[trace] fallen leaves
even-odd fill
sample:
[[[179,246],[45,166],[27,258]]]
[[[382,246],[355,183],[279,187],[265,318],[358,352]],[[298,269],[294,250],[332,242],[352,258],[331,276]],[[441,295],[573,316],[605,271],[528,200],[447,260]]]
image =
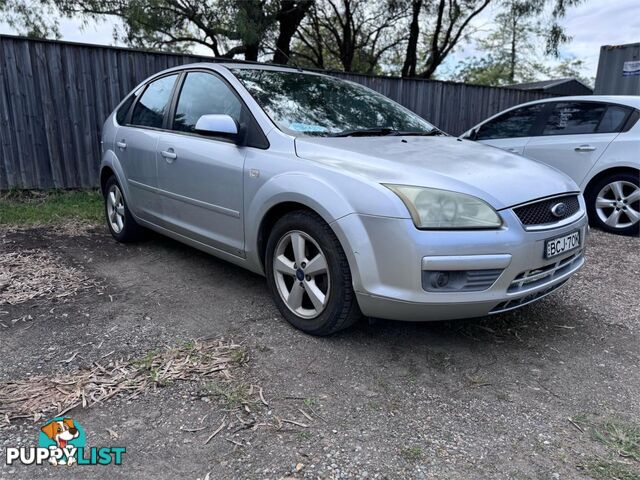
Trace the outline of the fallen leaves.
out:
[[[181,346],[150,353],[142,359],[128,360],[123,359],[113,360],[104,366],[95,361],[91,368],[81,369],[71,373],[52,376],[36,376],[25,379],[0,383],[0,416],[6,423],[19,418],[31,418],[36,421],[51,413],[61,415],[79,406],[89,407],[105,401],[118,394],[124,395],[129,399],[134,399],[151,389],[181,380],[196,380],[215,374],[230,378],[229,368],[233,363],[233,353],[241,347],[233,343],[216,340],[192,341]],[[76,354],[62,361],[68,363],[74,359]]]
[[[44,250],[31,249],[12,252],[0,252],[0,305],[13,305],[23,303],[33,299],[62,300],[75,295],[82,291],[93,289],[99,286],[97,282],[89,278],[79,269],[63,264],[60,260]]]

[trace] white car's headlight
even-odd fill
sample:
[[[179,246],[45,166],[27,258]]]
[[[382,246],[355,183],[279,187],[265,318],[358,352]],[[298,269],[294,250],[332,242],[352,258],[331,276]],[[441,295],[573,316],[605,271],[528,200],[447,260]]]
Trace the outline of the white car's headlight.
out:
[[[385,184],[384,185],[398,195],[408,209],[417,228],[424,229],[478,229],[499,228],[502,224],[502,220],[496,211],[489,205],[481,199],[465,194],[444,190],[414,186]]]

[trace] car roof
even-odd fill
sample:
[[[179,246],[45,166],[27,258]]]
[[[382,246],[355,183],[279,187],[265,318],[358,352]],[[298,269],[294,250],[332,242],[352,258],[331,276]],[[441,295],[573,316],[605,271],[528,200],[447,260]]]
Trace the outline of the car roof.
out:
[[[523,105],[563,101],[581,101],[602,102],[626,105],[640,109],[640,96],[626,95],[583,95],[581,96],[562,96],[543,99],[529,102],[522,104]]]
[[[216,68],[223,67],[229,70],[259,70],[285,72],[296,73],[301,73],[313,75],[327,76],[322,73],[303,69],[298,67],[285,65],[264,64],[262,63],[242,61],[217,61],[213,62],[201,62],[181,65],[174,68],[178,69],[199,68],[211,68],[215,70]]]

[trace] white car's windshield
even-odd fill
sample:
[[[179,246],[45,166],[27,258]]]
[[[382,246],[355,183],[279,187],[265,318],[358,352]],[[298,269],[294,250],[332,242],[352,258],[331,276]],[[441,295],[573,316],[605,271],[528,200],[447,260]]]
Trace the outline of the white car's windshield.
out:
[[[288,133],[322,136],[357,136],[402,134],[403,135],[432,135],[441,133],[438,129],[408,110],[383,96],[356,84],[326,76],[295,72],[237,68],[232,70],[235,75],[279,128]]]

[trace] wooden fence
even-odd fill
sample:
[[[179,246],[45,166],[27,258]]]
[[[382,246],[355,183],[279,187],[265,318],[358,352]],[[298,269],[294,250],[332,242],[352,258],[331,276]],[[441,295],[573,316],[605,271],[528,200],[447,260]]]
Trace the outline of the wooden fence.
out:
[[[0,35],[0,189],[17,188],[67,188],[96,186],[100,160],[99,143],[102,124],[111,111],[134,86],[152,74],[170,67],[193,62],[212,61],[211,57],[154,52]],[[392,98],[449,133],[459,134],[486,117],[515,104],[546,97],[540,94],[511,89],[476,86],[447,82],[392,78],[330,72],[336,76],[361,83]]]

